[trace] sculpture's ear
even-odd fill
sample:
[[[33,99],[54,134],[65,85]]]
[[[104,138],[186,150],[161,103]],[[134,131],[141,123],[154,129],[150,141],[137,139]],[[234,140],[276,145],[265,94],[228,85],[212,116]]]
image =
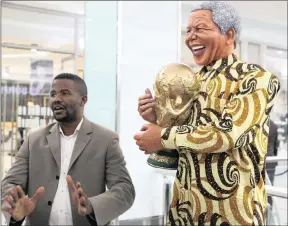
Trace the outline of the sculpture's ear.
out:
[[[231,44],[235,45],[236,43],[235,41],[236,39],[236,32],[234,28],[230,28],[226,33],[225,35],[226,39],[226,44],[229,45],[233,45]],[[233,47],[237,48],[235,46]]]

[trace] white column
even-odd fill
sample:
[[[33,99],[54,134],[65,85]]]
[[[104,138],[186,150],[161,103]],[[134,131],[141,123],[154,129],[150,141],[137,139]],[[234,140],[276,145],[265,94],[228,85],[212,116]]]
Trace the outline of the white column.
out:
[[[88,88],[88,102],[85,108],[85,116],[90,120],[101,125],[113,130],[116,130],[116,112],[117,62],[117,1],[85,1],[85,62],[84,79]]]
[[[136,199],[132,208],[120,217],[120,219],[127,219],[147,217],[164,214],[162,206],[163,200],[163,180],[162,176],[158,174],[146,163],[148,156],[144,155],[137,147],[133,138],[134,134],[137,133],[145,122],[139,117],[137,109],[138,97],[144,94],[145,88],[152,88],[156,76],[161,67],[172,62],[178,62],[179,58],[179,50],[181,34],[180,11],[180,1],[122,1],[118,1],[118,73],[119,109],[120,115],[118,115],[119,121],[120,142],[127,162],[127,166],[132,177],[136,190]]]

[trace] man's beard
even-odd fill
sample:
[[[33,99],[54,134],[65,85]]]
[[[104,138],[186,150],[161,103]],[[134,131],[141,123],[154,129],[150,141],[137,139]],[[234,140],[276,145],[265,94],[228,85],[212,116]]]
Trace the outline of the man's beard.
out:
[[[66,110],[66,114],[65,116],[58,119],[57,120],[57,115],[56,118],[54,114],[54,117],[57,122],[70,123],[76,121],[76,112],[74,112],[71,114],[67,111]]]

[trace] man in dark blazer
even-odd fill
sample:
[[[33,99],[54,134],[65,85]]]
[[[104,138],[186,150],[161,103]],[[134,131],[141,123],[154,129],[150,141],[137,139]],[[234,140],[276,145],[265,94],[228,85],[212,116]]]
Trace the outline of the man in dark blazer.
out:
[[[276,124],[271,120],[270,119],[269,132],[268,141],[267,156],[277,156],[278,152],[279,143],[278,136],[278,128]],[[277,164],[277,162],[272,162],[274,163],[266,163],[266,170],[270,181],[273,186],[274,184],[275,171]],[[272,198],[271,196],[268,196],[268,203],[272,206],[273,203]]]
[[[277,156],[278,152],[279,143],[278,136],[278,128],[274,121],[270,120],[269,133],[268,139],[268,143],[267,156]],[[277,163],[278,162],[275,162],[271,163],[266,163],[266,170],[269,177],[269,179],[272,185],[273,185],[274,181],[275,167],[276,169]]]
[[[87,88],[85,82],[76,75],[65,73],[55,77],[50,94],[52,111],[57,122],[35,131],[28,135],[16,156],[16,160],[2,182],[1,197],[3,203],[2,208],[9,225],[21,225],[25,219],[27,225],[105,225],[129,209],[133,204],[135,197],[135,192],[119,143],[119,139],[116,133],[91,122],[83,116],[84,106],[87,101]]]

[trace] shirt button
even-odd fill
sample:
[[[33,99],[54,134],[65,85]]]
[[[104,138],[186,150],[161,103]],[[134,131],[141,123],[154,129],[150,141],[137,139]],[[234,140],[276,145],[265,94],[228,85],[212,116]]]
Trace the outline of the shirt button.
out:
[[[52,202],[50,201],[48,201],[48,205],[51,206],[52,204]]]

